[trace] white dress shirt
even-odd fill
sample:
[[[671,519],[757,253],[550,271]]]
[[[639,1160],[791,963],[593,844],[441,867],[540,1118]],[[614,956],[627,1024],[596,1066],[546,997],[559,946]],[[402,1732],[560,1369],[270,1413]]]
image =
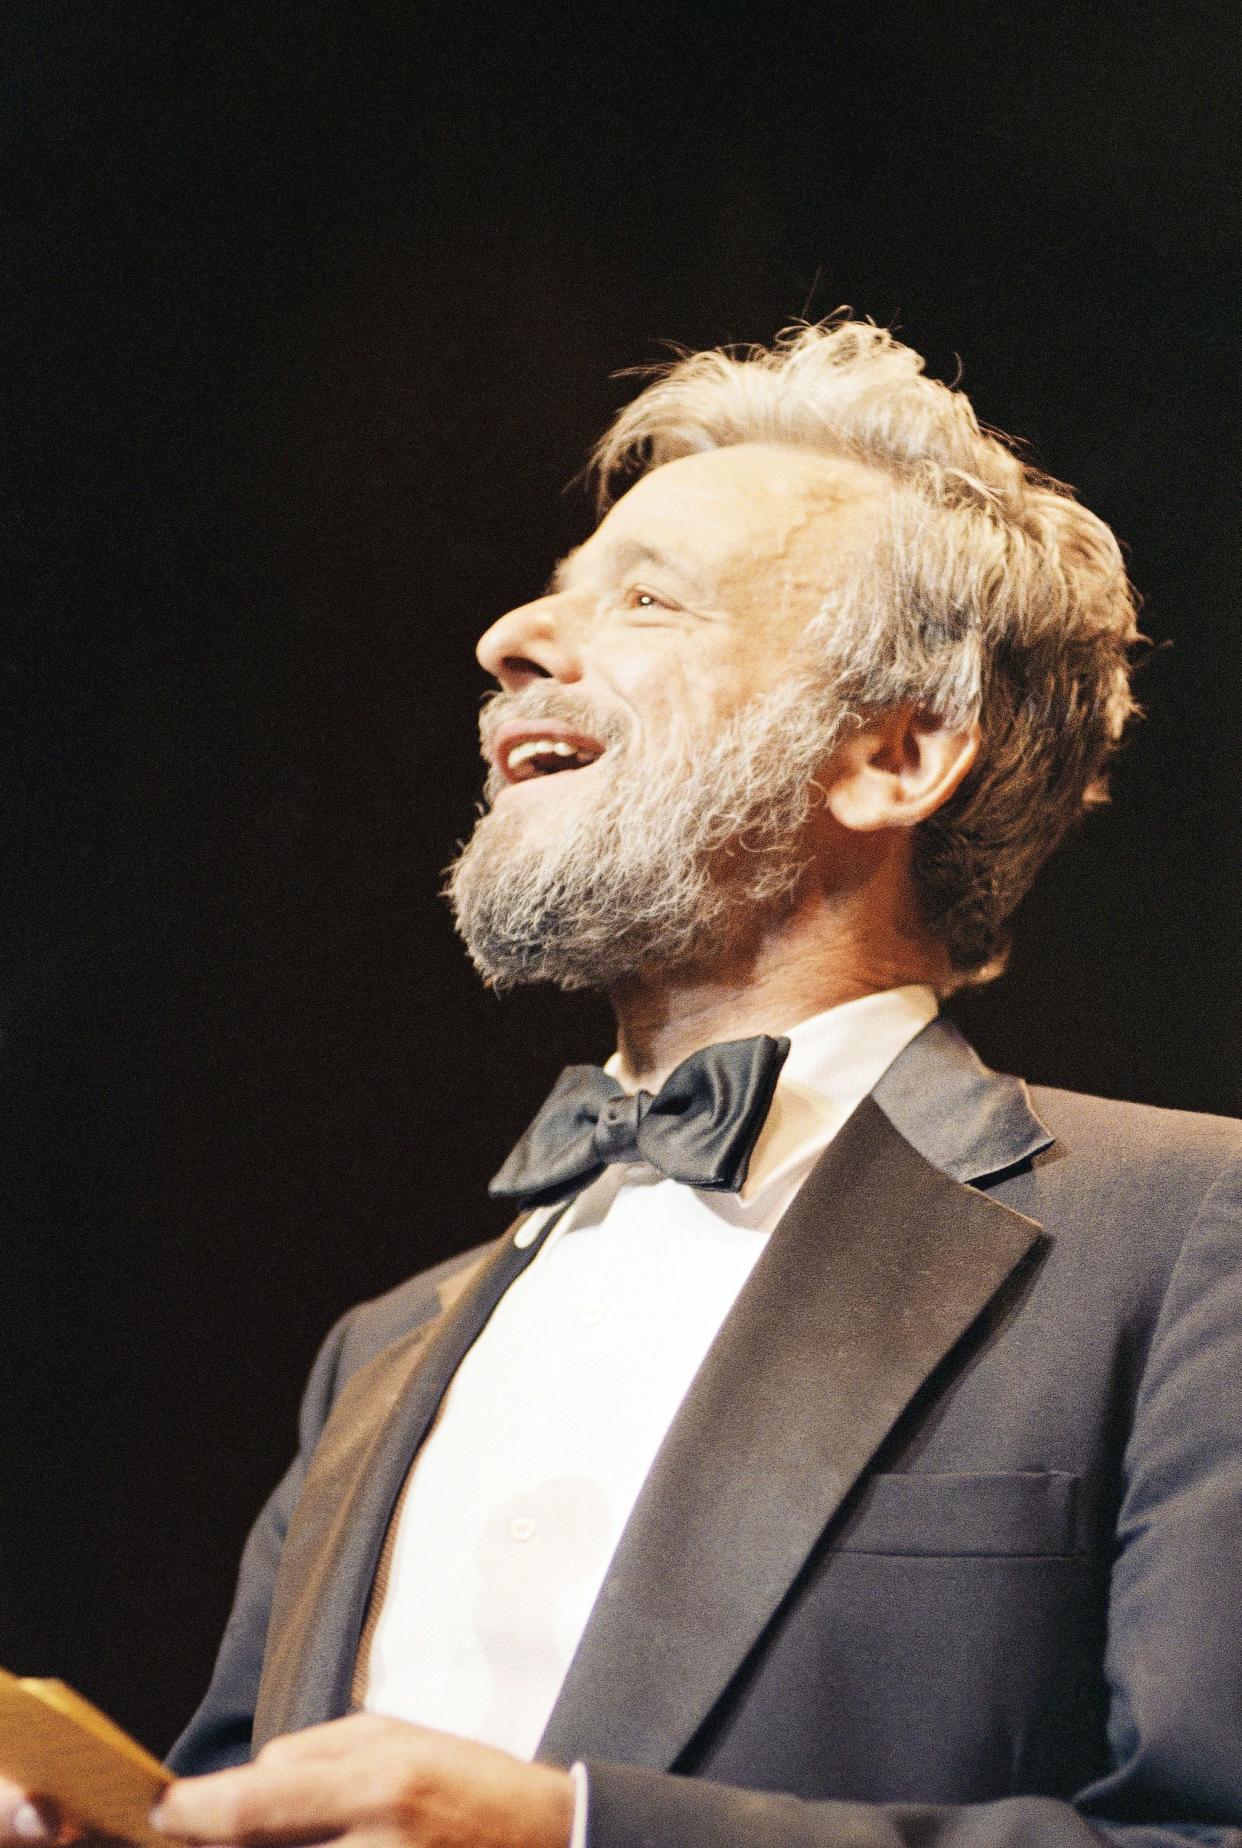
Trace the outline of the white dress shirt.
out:
[[[698,1191],[665,1178],[644,1164],[610,1166],[569,1206],[526,1271],[512,1284],[457,1370],[411,1472],[399,1514],[384,1602],[371,1636],[364,1707],[491,1743],[525,1758],[533,1757],[629,1515],[685,1393],[770,1235],[813,1163],[900,1051],[937,1014],[937,999],[927,987],[911,986],[865,996],[797,1024],[741,1195]],[[533,1242],[549,1216],[547,1208],[524,1221],[518,1242]]]

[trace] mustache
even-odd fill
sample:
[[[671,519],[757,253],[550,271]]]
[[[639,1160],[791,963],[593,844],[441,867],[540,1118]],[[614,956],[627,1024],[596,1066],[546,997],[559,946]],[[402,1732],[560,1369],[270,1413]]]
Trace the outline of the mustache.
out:
[[[620,713],[603,711],[587,696],[569,687],[535,682],[515,692],[500,689],[487,696],[480,714],[479,726],[481,747],[487,753],[500,727],[512,721],[531,725],[546,721],[562,723],[608,747],[624,743],[631,734],[633,726]]]

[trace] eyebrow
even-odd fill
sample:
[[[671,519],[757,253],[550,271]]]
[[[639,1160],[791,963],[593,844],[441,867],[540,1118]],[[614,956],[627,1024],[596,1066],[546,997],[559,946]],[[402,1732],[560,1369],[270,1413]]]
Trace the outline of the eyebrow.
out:
[[[644,565],[674,574],[700,601],[708,600],[708,592],[688,564],[673,554],[638,539],[623,539],[605,549],[603,556],[613,571],[621,574]],[[577,547],[563,558],[554,569],[548,584],[548,594],[555,594],[571,587],[575,563],[584,548]]]

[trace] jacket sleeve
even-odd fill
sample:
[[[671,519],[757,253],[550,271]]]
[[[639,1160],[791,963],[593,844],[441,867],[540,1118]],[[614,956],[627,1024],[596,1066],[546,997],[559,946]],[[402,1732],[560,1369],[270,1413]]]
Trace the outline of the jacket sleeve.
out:
[[[197,1775],[246,1762],[251,1754],[251,1727],[265,1648],[269,1613],[276,1570],[290,1515],[299,1494],[308,1462],[338,1391],[341,1359],[353,1311],[336,1322],[318,1353],[300,1404],[298,1455],[262,1509],[250,1533],[242,1555],[234,1601],[210,1683],[202,1703],[168,1755],[168,1766],[176,1775]]]
[[[1108,1695],[1108,1764],[1088,1787],[1060,1798],[1021,1795],[964,1806],[806,1801],[769,1792],[743,1790],[637,1767],[589,1762],[588,1848],[852,1848],[1086,1848],[1102,1842],[1121,1848],[1185,1848],[1192,1843],[1242,1848],[1242,1162],[1233,1162],[1211,1188],[1181,1247],[1156,1321],[1125,1454],[1124,1497],[1118,1517],[1103,1675]]]

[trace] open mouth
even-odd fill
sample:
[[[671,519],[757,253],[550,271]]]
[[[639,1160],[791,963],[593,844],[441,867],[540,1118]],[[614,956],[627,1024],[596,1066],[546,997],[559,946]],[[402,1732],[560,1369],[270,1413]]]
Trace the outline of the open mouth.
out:
[[[587,767],[602,756],[606,747],[596,739],[559,723],[512,721],[500,727],[490,744],[488,752],[508,786]]]

